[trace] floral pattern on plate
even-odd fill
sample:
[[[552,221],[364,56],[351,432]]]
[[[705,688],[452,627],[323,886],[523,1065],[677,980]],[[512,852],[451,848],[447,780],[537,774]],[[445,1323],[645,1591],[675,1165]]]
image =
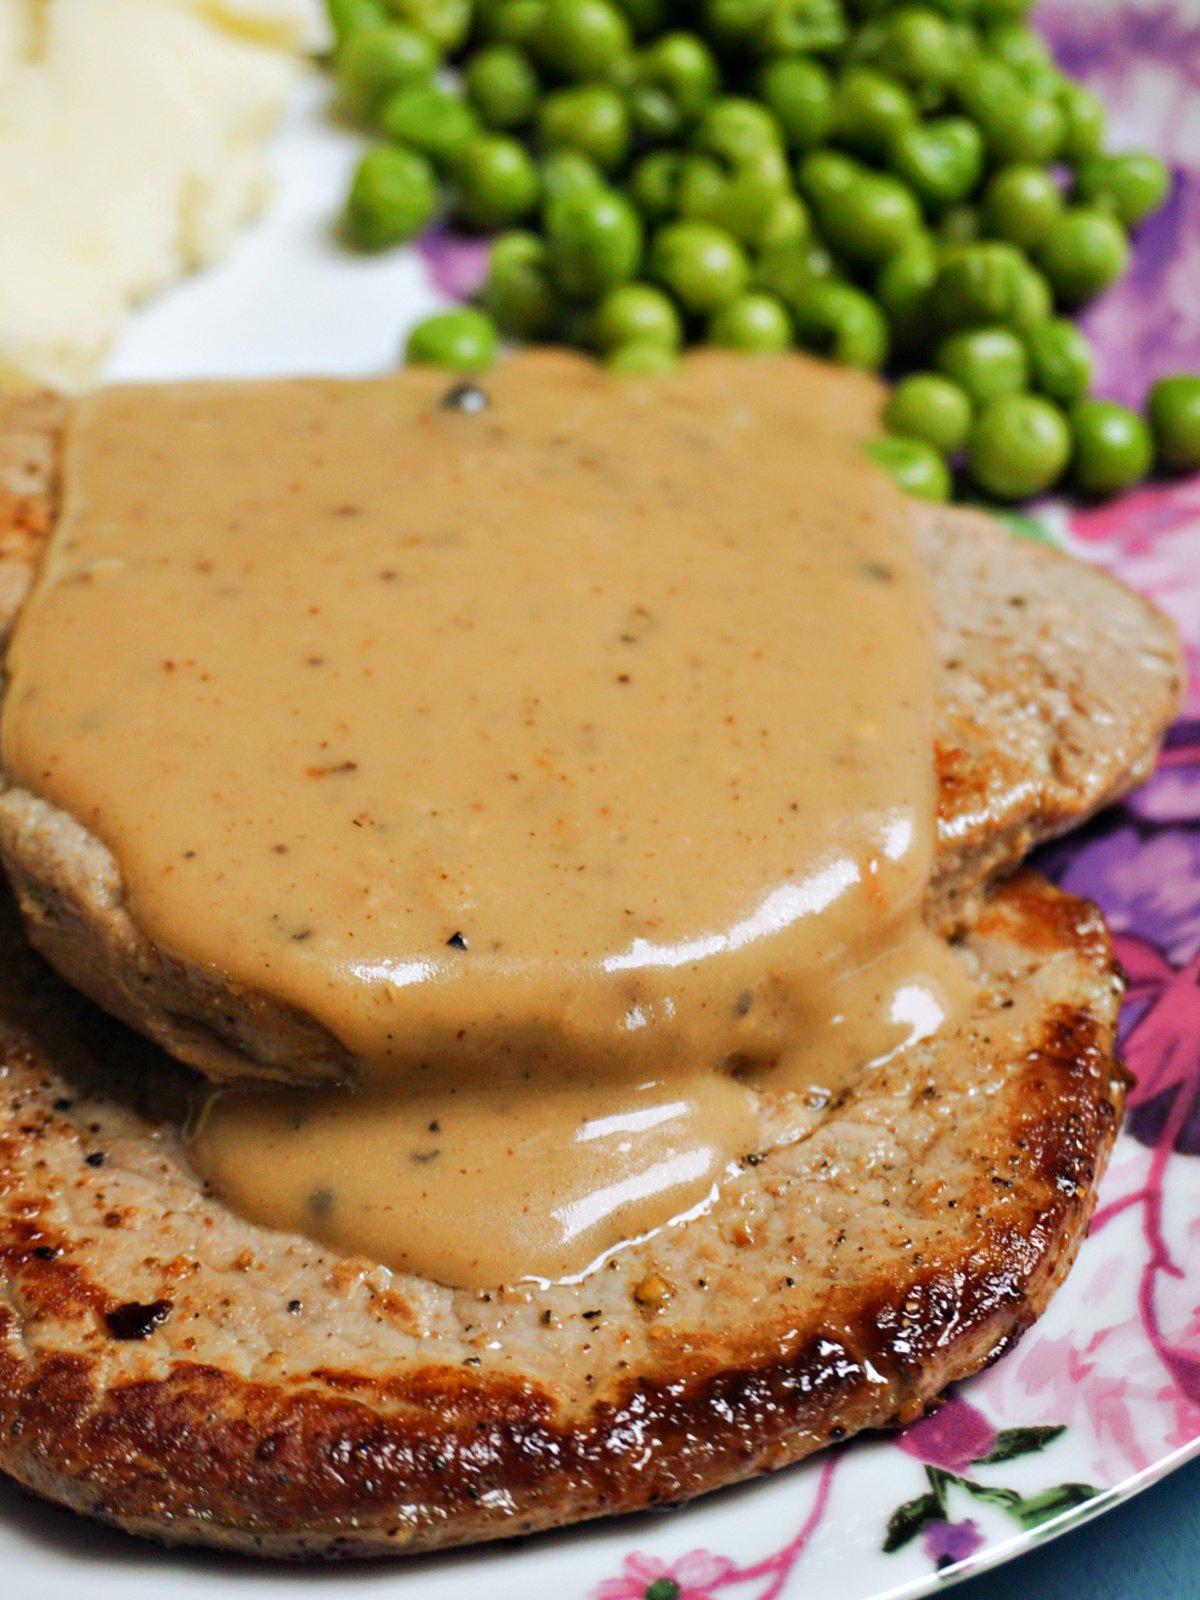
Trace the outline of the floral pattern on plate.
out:
[[[1107,914],[1130,983],[1122,1027],[1123,1051],[1137,1081],[1086,1246],[1064,1290],[1019,1348],[890,1443],[858,1443],[795,1472],[800,1514],[795,1534],[755,1562],[697,1549],[673,1561],[657,1555],[627,1554],[620,1576],[593,1587],[589,1600],[708,1600],[727,1595],[767,1600],[801,1591],[804,1578],[836,1572],[836,1558],[813,1564],[819,1548],[852,1534],[865,1545],[867,1529],[854,1497],[877,1506],[874,1563],[858,1555],[835,1592],[846,1598],[923,1594],[943,1576],[982,1567],[1113,1502],[1200,1449],[1200,1003],[1200,478],[1150,485],[1106,506],[1041,508],[1033,533],[1105,566],[1158,603],[1177,622],[1192,669],[1186,704],[1151,782],[1071,838],[1041,851],[1039,865],[1067,889],[1097,901]],[[1139,234],[1133,272],[1084,319],[1097,348],[1099,391],[1137,406],[1151,381],[1169,371],[1200,368],[1200,13],[1182,3],[1114,7],[1099,0],[1043,6],[1038,19],[1063,65],[1102,92],[1117,144],[1155,147],[1176,169],[1173,199]],[[1021,1479],[1017,1488],[1005,1481],[1009,1464]]]

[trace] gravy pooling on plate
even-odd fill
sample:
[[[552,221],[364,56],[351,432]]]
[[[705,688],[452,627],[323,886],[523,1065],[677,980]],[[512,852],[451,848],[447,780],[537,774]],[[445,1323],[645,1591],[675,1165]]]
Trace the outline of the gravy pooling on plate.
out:
[[[964,979],[920,919],[934,845],[933,678],[929,609],[901,495],[856,449],[878,405],[873,384],[792,356],[763,361],[706,353],[666,380],[622,381],[575,357],[542,352],[514,357],[465,394],[428,369],[358,383],[320,380],[112,389],[79,401],[67,435],[62,515],[10,651],[2,753],[13,779],[75,816],[114,853],[137,927],[170,953],[311,1013],[363,1063],[355,1087],[216,1089],[194,1121],[192,1159],[230,1205],[251,1217],[444,1282],[474,1286],[578,1274],[616,1245],[704,1206],[731,1162],[755,1150],[757,1094],[786,1090],[798,1108],[829,1100],[866,1065],[932,1031],[955,1005]]]

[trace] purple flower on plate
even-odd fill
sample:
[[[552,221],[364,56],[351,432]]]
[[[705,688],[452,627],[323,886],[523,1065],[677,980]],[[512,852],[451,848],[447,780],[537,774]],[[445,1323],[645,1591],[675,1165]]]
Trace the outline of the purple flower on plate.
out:
[[[1087,839],[1046,853],[1040,863],[1065,890],[1093,900],[1101,907],[1114,933],[1132,935],[1159,946],[1176,966],[1187,962],[1200,948],[1200,833],[1193,829],[1165,829],[1146,838],[1133,821],[1111,823],[1093,830]]]
[[[1200,724],[1185,721],[1173,729],[1157,772],[1139,792],[1072,838],[1039,853],[1039,865],[1067,890],[1094,900],[1101,906],[1115,934],[1156,947],[1166,968],[1186,966],[1200,951],[1200,786]]]
[[[1186,0],[1130,0],[1118,6],[1102,0],[1051,0],[1037,11],[1038,26],[1049,41],[1061,67],[1099,93],[1109,111],[1112,141],[1118,149],[1133,144],[1151,147],[1174,168],[1175,186],[1169,202],[1138,229],[1132,270],[1085,315],[1084,326],[1096,345],[1096,388],[1110,397],[1137,406],[1150,382],[1168,371],[1193,370],[1200,365],[1200,304],[1193,290],[1200,274],[1200,146],[1195,137],[1194,109],[1200,85],[1200,13]]]
[[[1200,722],[1180,722],[1172,729],[1156,771],[1148,782],[1127,799],[1126,806],[1139,820],[1159,824],[1200,823]]]
[[[926,1553],[939,1569],[958,1564],[976,1553],[986,1542],[976,1522],[970,1518],[957,1522],[935,1520],[927,1524],[922,1533],[922,1542]]]
[[[1118,938],[1116,951],[1129,976],[1129,1011],[1134,1019],[1122,1044],[1125,1058],[1137,1081],[1130,1095],[1129,1132],[1144,1145],[1155,1147],[1169,1129],[1171,1146],[1185,1155],[1200,1155],[1200,955],[1178,969],[1172,966],[1155,947],[1142,939]]]
[[[1140,405],[1149,384],[1167,373],[1200,369],[1200,307],[1193,287],[1200,279],[1200,174],[1175,171],[1171,199],[1139,229],[1131,270],[1083,316],[1082,324],[1096,351],[1095,387],[1101,395],[1135,407]]]
[[[417,250],[427,265],[432,282],[440,291],[456,300],[468,300],[480,289],[486,276],[491,240],[458,234],[439,222],[417,240]]]
[[[903,1431],[897,1438],[898,1447],[927,1464],[958,1474],[991,1452],[996,1443],[996,1430],[981,1411],[955,1393],[937,1410]]]

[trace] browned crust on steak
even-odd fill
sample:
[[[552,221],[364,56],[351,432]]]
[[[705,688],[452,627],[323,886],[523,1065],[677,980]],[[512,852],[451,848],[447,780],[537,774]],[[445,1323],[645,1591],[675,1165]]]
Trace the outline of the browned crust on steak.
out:
[[[1120,983],[1100,914],[1025,872],[995,893],[961,953],[984,987],[978,1010],[961,1029],[871,1073],[792,1145],[765,1148],[728,1183],[710,1214],[625,1250],[581,1284],[474,1294],[403,1277],[235,1219],[204,1194],[180,1155],[174,1123],[189,1076],[65,989],[23,949],[11,911],[0,921],[0,1468],[56,1501],[148,1535],[291,1556],[352,1556],[502,1537],[687,1498],[783,1466],[856,1431],[910,1422],[948,1385],[1002,1354],[1041,1311],[1077,1252],[1120,1117],[1125,1079],[1113,1051]]]
[[[932,583],[940,664],[935,750],[938,791],[938,852],[926,920],[944,932],[969,924],[982,888],[1022,860],[1034,846],[1079,824],[1150,776],[1165,732],[1182,700],[1186,670],[1173,624],[1152,605],[1104,572],[1057,550],[1013,537],[995,519],[959,509],[923,507],[915,528],[917,548]]]
[[[1113,579],[1057,552],[1015,539],[998,523],[977,513],[920,507],[915,536],[931,578],[940,662],[935,757],[938,785],[938,864],[926,912],[930,925],[945,932],[969,925],[986,884],[1021,861],[1032,846],[1083,819],[1147,776],[1182,692],[1183,666],[1172,626],[1158,611]],[[144,937],[129,916],[118,867],[104,845],[67,815],[20,789],[0,794],[0,852],[37,947],[76,987],[175,1055],[218,1079],[247,1073],[312,1083],[354,1075],[354,1058],[315,1019],[267,994],[229,986],[223,974],[192,966]],[[56,510],[55,465],[66,406],[53,396],[0,398],[0,642],[27,587]]]

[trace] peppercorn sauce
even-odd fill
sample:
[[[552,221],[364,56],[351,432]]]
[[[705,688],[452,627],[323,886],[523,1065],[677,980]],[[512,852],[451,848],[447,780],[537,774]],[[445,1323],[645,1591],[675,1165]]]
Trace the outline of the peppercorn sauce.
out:
[[[920,922],[934,845],[933,672],[929,604],[911,543],[907,501],[857,450],[879,407],[872,382],[796,358],[700,354],[667,379],[619,379],[572,355],[518,354],[465,390],[431,369],[357,382],[317,380],[115,388],[79,400],[67,434],[60,521],[12,644],[1,740],[9,778],[78,818],[116,857],[134,925],[172,957],[312,1015],[362,1064],[355,1085],[317,1090],[252,1084],[212,1090],[192,1124],[191,1158],[229,1205],[250,1218],[449,1283],[477,1286],[578,1275],[618,1245],[701,1209],[761,1139],[763,1105],[790,1138],[869,1065],[936,1029],[961,1001],[960,969]]]

